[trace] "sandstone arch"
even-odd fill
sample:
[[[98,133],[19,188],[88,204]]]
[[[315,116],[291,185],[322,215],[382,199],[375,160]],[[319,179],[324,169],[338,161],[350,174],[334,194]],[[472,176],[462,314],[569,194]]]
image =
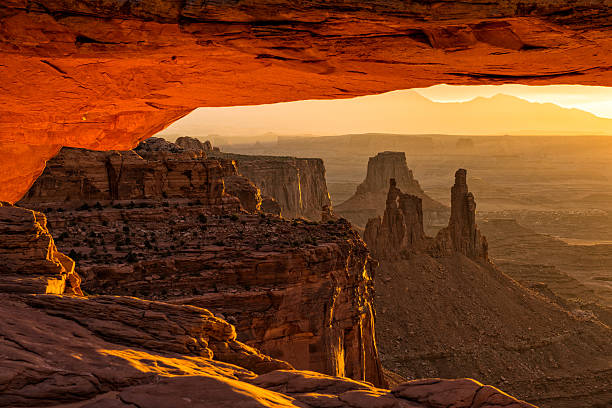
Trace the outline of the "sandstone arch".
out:
[[[506,83],[612,85],[610,23],[612,7],[608,1],[497,0],[484,3],[477,1],[333,1],[149,0],[134,2],[123,0],[50,0],[46,1],[7,0],[0,7],[0,200],[17,201],[41,172],[45,162],[63,146],[83,147],[103,150],[128,149],[199,106],[227,106],[319,98],[343,98],[441,83],[462,84]]]

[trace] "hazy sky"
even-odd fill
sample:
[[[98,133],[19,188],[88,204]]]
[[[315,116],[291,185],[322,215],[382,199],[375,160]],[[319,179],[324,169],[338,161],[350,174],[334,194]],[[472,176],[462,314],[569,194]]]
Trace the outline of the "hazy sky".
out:
[[[515,96],[533,102],[547,102],[556,104],[563,107],[581,109],[601,117],[612,118],[612,87],[569,85],[531,86],[510,84],[498,86],[493,85],[471,86],[460,86],[438,85],[427,88],[422,88],[415,90],[432,101],[443,102],[456,102],[467,101],[478,96],[489,97],[499,93]]]
[[[541,130],[549,126],[551,132],[565,128],[562,115],[546,124],[534,117],[529,120],[528,115],[518,115],[519,123],[484,123],[475,112],[465,116],[465,120],[455,121],[458,132],[452,132],[453,123],[440,125],[436,119],[436,109],[447,114],[453,107],[462,108],[457,102],[465,102],[484,97],[488,98],[498,94],[512,95],[530,102],[555,104],[562,107],[579,109],[604,118],[612,118],[612,88],[567,85],[551,86],[504,85],[498,86],[458,86],[438,85],[428,88],[399,91],[342,100],[313,100],[252,106],[213,108],[200,108],[163,131],[160,135],[180,135],[203,136],[211,134],[242,136],[260,135],[268,132],[293,135],[303,134],[326,135],[373,132],[396,133],[462,133],[483,130],[475,133],[495,133],[500,134],[524,131]],[[566,121],[573,120],[568,129],[600,134],[601,122],[596,130],[588,128],[589,117],[577,124],[575,115],[568,115]],[[468,104],[501,111],[503,119],[503,110],[514,104],[504,104],[502,99],[497,108],[475,103]],[[448,106],[437,105],[431,102],[454,103]]]

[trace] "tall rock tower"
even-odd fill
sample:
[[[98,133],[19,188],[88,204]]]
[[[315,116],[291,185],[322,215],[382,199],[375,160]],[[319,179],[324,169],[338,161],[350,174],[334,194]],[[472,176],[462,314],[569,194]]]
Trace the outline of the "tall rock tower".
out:
[[[423,249],[425,242],[425,235],[423,225],[422,199],[410,194],[404,194],[397,186],[396,180],[392,178],[389,181],[389,187],[384,215],[370,219],[365,227],[364,239],[374,256],[379,259],[389,259],[398,258],[403,252]]]
[[[459,252],[473,259],[478,259],[488,261],[488,245],[485,237],[482,236],[476,224],[475,215],[476,205],[473,194],[468,190],[467,181],[467,171],[464,169],[458,169],[455,174],[455,182],[451,190],[451,214],[448,227],[441,230],[436,237],[436,249],[442,252]]]

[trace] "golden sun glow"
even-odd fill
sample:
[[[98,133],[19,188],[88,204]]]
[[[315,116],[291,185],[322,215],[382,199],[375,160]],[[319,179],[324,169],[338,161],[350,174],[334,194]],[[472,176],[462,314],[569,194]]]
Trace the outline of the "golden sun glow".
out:
[[[334,135],[356,133],[446,134],[497,135],[509,134],[520,135],[612,135],[612,88],[587,86],[535,86],[513,85],[489,86],[460,86],[438,85],[433,87],[398,91],[347,99],[325,100],[309,100],[265,105],[210,108],[199,108],[159,134],[164,137],[187,135],[203,137],[210,135],[237,136],[256,136],[263,140],[278,135]]]

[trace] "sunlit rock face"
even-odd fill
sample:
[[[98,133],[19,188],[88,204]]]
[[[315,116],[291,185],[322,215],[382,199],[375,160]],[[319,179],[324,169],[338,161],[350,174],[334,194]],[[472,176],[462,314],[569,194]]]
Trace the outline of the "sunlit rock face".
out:
[[[469,84],[516,82],[535,84],[565,83],[607,85],[611,84],[609,23],[610,7],[606,2],[578,1],[511,1],[379,2],[246,2],[121,1],[44,1],[44,6],[24,0],[9,0],[0,5],[0,67],[2,74],[2,95],[0,99],[0,200],[17,201],[42,170],[44,162],[64,146],[126,150],[199,106],[228,106],[320,98],[340,98],[442,83]]]
[[[197,200],[212,211],[220,212],[235,212],[240,210],[240,203],[237,198],[225,193],[223,177],[229,173],[237,174],[232,162],[222,163],[216,160],[207,160],[200,155],[182,151],[160,150],[147,151],[145,146],[133,151],[96,151],[65,148],[49,163],[43,174],[20,203],[25,206],[38,202],[53,203],[64,206],[87,203],[92,205],[99,202],[154,199],[158,201],[165,199],[184,201]]]
[[[224,179],[239,177],[231,160],[206,158],[201,150],[188,150],[162,139],[150,138],[133,151],[105,152],[65,148],[52,160],[20,204],[46,211],[60,248],[74,257],[85,280],[82,287],[89,294],[125,295],[203,307],[224,316],[234,324],[241,340],[298,368],[365,380],[379,386],[384,384],[374,334],[373,284],[368,253],[364,243],[346,221],[319,223],[301,220],[291,221],[262,213],[250,213],[240,210],[253,201],[229,196],[224,190]],[[242,196],[253,191],[246,187]]]
[[[368,383],[306,371],[295,371],[287,362],[272,358],[238,341],[235,328],[226,321],[199,307],[143,300],[133,297],[111,296],[83,296],[79,289],[79,280],[71,281],[71,291],[57,290],[55,294],[47,294],[47,286],[33,283],[35,278],[61,280],[57,277],[73,269],[74,263],[56,250],[42,214],[2,203],[0,207],[0,254],[2,259],[0,293],[0,355],[7,357],[0,359],[0,406],[14,407],[69,406],[106,408],[131,407],[153,408],[190,405],[201,407],[314,407],[329,406],[343,408],[379,406],[384,407],[434,408],[476,401],[483,408],[507,407],[528,408],[533,406],[473,380],[422,380],[402,383],[389,390],[376,387]],[[373,332],[372,326],[363,331]]]
[[[0,256],[2,260],[0,266],[0,292],[18,293],[59,294],[67,293],[81,295],[80,284],[80,278],[75,271],[75,264],[73,260],[57,250],[53,239],[47,228],[47,219],[42,213],[0,202]]]
[[[246,177],[259,187],[264,196],[273,198],[280,206],[283,217],[290,218],[303,218],[320,221],[322,207],[331,207],[331,200],[329,195],[325,176],[326,172],[323,160],[316,158],[302,158],[278,156],[267,156],[245,155],[219,152],[211,154],[211,157],[218,157],[235,161],[240,174]]]
[[[152,408],[193,406],[205,408],[232,407],[332,407],[343,408],[366,407],[435,408],[442,406],[467,406],[466,401],[475,401],[483,408],[531,408],[535,406],[515,399],[492,387],[470,380],[422,380],[403,383],[390,390],[377,388],[367,383],[305,371],[291,370],[287,364],[270,358],[236,341],[232,326],[201,308],[144,301],[140,299],[108,296],[84,298],[48,295],[14,295],[0,294],[0,354],[12,357],[0,359],[1,379],[0,405],[14,407],[68,406],[83,408]]]

